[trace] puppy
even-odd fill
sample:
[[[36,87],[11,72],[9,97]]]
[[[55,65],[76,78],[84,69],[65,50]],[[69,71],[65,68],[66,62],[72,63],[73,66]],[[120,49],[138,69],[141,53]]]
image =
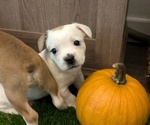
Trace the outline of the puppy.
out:
[[[42,92],[45,91],[51,95],[53,103],[58,109],[63,109],[67,108],[67,106],[63,100],[63,99],[59,94],[57,85],[48,68],[46,64],[36,52],[21,41],[18,39],[12,36],[1,31],[0,32],[0,97],[0,110],[4,112],[13,113],[11,112],[16,113],[18,112],[22,116],[25,121],[27,125],[38,125],[38,114],[32,109],[28,103],[29,98],[30,99],[37,99],[43,97],[46,93]]]
[[[79,89],[84,79],[83,75],[81,71],[81,68],[85,60],[85,52],[86,48],[84,40],[84,37],[87,36],[90,38],[92,37],[92,33],[89,27],[85,25],[77,23],[72,23],[74,24],[69,24],[55,28],[56,29],[49,30],[39,38],[38,43],[39,50],[43,52],[38,53],[47,64],[49,68],[50,71],[54,77],[56,81],[58,86],[58,90],[60,94],[63,98],[67,106],[71,106],[75,107],[75,105],[76,97],[71,93],[70,92],[68,88],[71,84],[74,84],[77,89]],[[42,50],[44,47],[44,42],[46,47],[43,51]]]

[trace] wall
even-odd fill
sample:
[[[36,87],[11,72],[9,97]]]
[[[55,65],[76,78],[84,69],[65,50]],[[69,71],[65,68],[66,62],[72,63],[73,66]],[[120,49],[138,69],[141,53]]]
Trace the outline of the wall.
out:
[[[87,50],[86,53],[86,61],[84,67],[92,69],[96,69],[105,68],[111,67],[113,63],[119,62],[123,60],[125,48],[124,35],[125,22],[126,16],[127,0],[0,0],[0,28],[8,29],[10,31],[16,36],[28,38],[28,42],[34,41],[38,39],[37,37],[39,33],[43,33],[47,30],[55,27],[61,25],[69,23],[76,22],[82,23],[88,25],[92,30],[93,35],[93,39],[86,39]],[[19,34],[18,32],[19,29]]]
[[[129,4],[127,16],[127,21],[128,26],[136,30],[146,34],[149,35],[150,35],[150,0],[129,0]]]

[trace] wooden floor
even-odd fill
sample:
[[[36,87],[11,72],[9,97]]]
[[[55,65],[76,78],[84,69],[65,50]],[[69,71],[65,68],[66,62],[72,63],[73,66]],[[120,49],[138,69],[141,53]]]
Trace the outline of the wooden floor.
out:
[[[129,37],[128,41],[125,54],[125,58],[124,62],[126,66],[127,70],[127,73],[135,78],[140,81],[143,86],[144,86],[148,93],[150,93],[150,80],[146,78],[145,77],[146,61],[147,52],[148,44],[144,43],[140,43],[139,41],[139,43],[132,41]]]

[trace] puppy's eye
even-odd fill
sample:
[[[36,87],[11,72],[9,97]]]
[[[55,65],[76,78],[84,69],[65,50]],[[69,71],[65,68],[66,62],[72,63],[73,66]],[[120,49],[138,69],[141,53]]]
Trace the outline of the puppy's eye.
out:
[[[80,45],[80,41],[76,40],[75,39],[74,44],[75,46],[79,46]]]
[[[54,48],[50,51],[54,54],[58,53],[57,52],[56,48]]]

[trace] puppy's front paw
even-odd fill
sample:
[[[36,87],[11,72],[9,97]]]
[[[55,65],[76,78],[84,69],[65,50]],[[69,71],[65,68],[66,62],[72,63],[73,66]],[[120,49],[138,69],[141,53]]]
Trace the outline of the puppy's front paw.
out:
[[[76,108],[76,102],[77,101],[73,100],[69,102],[67,102],[67,104],[69,107],[73,107]]]
[[[67,109],[67,106],[62,97],[58,94],[58,96],[52,96],[52,100],[54,105],[55,105],[55,107],[61,110]]]
[[[74,95],[70,94],[69,96],[68,94],[68,97],[64,99],[66,104],[67,104],[68,107],[72,107],[76,108],[76,97]]]

